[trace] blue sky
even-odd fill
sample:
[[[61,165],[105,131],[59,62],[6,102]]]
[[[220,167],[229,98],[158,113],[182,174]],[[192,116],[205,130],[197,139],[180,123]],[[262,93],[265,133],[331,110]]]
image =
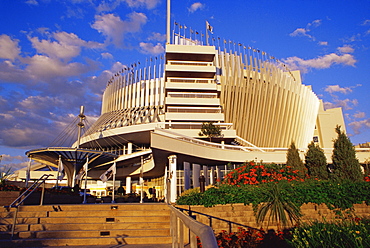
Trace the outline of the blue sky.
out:
[[[2,157],[1,166],[12,166],[17,169],[28,164],[24,154],[27,150],[49,146],[56,137],[79,112],[79,107],[84,104],[86,115],[93,120],[99,116],[102,93],[109,78],[124,66],[156,56],[164,51],[166,2],[162,0],[109,0],[105,1],[85,0],[15,0],[0,2],[0,153]],[[292,69],[301,69],[304,84],[312,86],[313,90],[324,102],[327,108],[342,107],[345,118],[347,132],[354,144],[370,142],[370,112],[369,103],[370,79],[370,0],[341,1],[291,1],[252,1],[244,0],[222,1],[217,0],[193,1],[172,1],[172,20],[204,33],[206,19],[214,27],[214,36],[260,49],[283,61]]]

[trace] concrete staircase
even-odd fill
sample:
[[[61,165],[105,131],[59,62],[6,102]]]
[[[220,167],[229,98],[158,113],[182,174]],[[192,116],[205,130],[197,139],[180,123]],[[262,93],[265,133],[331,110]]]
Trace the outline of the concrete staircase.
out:
[[[11,209],[9,212],[4,209],[0,209],[0,247],[31,247],[54,246],[71,246],[142,244],[170,244],[172,241],[170,235],[170,211],[166,204],[159,203],[129,204],[106,204],[101,204],[52,205],[36,206],[20,206],[17,219],[17,223],[13,240],[10,240],[11,230],[15,209]]]

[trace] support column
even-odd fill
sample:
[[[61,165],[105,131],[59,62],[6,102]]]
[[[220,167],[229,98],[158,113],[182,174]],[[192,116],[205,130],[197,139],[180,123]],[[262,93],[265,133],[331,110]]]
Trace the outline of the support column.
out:
[[[193,188],[199,187],[201,185],[199,185],[200,169],[200,165],[198,164],[193,164]]]
[[[213,167],[211,167],[210,180],[210,184],[213,185],[215,184],[215,168]]]
[[[127,151],[128,149],[127,154],[131,154],[132,152],[132,143],[130,143],[132,142],[128,143]]]
[[[32,156],[30,156],[29,162],[27,167],[26,174],[26,179],[25,183],[27,189],[28,188],[28,184],[30,180],[31,168],[32,160]]]
[[[131,177],[126,177],[126,194],[130,194],[131,192]]]
[[[170,184],[170,201],[171,203],[175,203],[176,202],[177,194],[177,157],[176,155],[172,155],[168,157],[169,162]]]
[[[219,166],[216,166],[216,175],[217,173],[216,178],[217,178],[216,181],[217,179],[217,183],[218,185],[221,181],[222,176],[221,175],[221,170]]]
[[[209,178],[208,167],[204,165],[203,168],[203,174],[205,178],[205,186],[208,186],[209,184]]]
[[[188,162],[183,162],[184,170],[184,190],[186,190],[190,189],[190,163]]]

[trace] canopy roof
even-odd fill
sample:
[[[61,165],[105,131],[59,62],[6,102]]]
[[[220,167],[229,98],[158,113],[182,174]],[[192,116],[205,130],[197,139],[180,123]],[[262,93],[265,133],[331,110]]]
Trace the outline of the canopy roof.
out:
[[[87,156],[89,159],[89,167],[92,168],[98,165],[109,162],[113,160],[119,156],[112,153],[101,151],[86,149],[82,148],[60,147],[50,147],[44,148],[31,150],[26,152],[26,155],[36,161],[49,165],[54,166],[58,165],[59,155],[63,162],[75,166],[77,170],[86,162]]]

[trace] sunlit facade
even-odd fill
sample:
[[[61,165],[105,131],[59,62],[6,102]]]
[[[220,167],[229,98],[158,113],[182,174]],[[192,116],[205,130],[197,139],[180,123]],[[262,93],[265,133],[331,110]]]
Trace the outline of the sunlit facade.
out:
[[[227,164],[238,164],[248,161],[262,161],[266,163],[285,163],[287,149],[293,140],[301,152],[302,160],[308,144],[313,140],[323,148],[330,164],[332,141],[336,136],[334,130],[337,125],[345,126],[341,109],[325,110],[321,101],[309,86],[302,84],[299,71],[291,71],[280,61],[265,52],[239,44],[228,44],[213,40],[212,45],[194,37],[187,37],[174,32],[170,43],[166,45],[164,54],[148,59],[144,62],[135,62],[116,73],[108,82],[102,98],[101,116],[82,136],[71,148],[81,155],[80,162],[73,162],[73,150],[69,151],[69,160],[59,149],[31,151],[27,154],[37,161],[52,164],[59,157],[68,169],[67,177],[69,185],[73,185],[76,173],[81,169],[85,159],[89,158],[88,179],[97,180],[115,161],[117,168],[116,178],[126,186],[126,192],[131,193],[132,185],[145,179],[147,183],[144,187],[155,186],[158,190],[158,194],[172,201],[184,190],[199,186],[199,177],[202,173],[206,178],[206,184],[214,184],[229,168]],[[201,125],[206,122],[212,122],[221,129],[221,135],[210,139],[200,135]],[[363,152],[359,156],[360,160],[369,152]]]

